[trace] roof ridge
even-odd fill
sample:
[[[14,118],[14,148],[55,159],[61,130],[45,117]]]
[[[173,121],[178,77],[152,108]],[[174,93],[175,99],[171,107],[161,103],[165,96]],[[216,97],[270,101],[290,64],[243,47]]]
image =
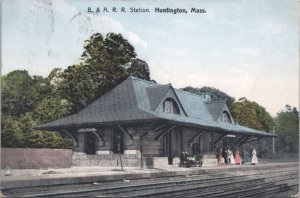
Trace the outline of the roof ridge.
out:
[[[202,96],[197,94],[185,91],[180,89],[174,88],[176,91],[184,92],[185,93],[199,97],[203,99],[204,99]]]
[[[132,78],[130,79],[141,81],[146,82],[150,84],[155,84],[157,86],[172,86],[175,91],[179,91],[192,95],[202,98],[204,98],[200,96],[202,95],[200,95],[189,92],[176,88],[175,89],[171,83],[165,84],[161,84],[150,81],[149,81],[132,76],[127,77],[130,78]]]
[[[160,84],[156,84],[156,86],[148,87],[146,88],[152,88],[163,87],[163,86],[167,87],[171,87],[173,85],[169,84],[165,84],[165,85]]]
[[[142,79],[132,76],[130,76],[126,79],[129,79],[141,81],[151,84],[159,85],[161,84],[155,83],[155,82]]]
[[[208,104],[211,103],[225,103],[227,102],[223,100],[220,100],[216,101],[206,101],[204,102]]]

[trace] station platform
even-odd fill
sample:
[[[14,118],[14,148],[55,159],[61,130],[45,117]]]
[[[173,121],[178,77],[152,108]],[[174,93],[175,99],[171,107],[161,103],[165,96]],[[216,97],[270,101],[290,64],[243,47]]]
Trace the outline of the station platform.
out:
[[[111,181],[128,181],[136,179],[156,178],[163,177],[206,174],[210,174],[222,172],[235,172],[247,170],[248,171],[263,170],[271,170],[276,167],[288,168],[299,167],[299,162],[287,162],[285,163],[266,163],[254,165],[249,164],[237,165],[222,165],[207,167],[195,167],[187,168],[175,166],[166,166],[150,169],[135,167],[123,167],[123,171],[120,167],[97,167],[93,166],[85,167],[80,167],[76,166],[68,168],[34,169],[13,169],[10,176],[5,176],[4,170],[1,170],[1,189],[39,186],[56,185],[63,185],[87,183]]]

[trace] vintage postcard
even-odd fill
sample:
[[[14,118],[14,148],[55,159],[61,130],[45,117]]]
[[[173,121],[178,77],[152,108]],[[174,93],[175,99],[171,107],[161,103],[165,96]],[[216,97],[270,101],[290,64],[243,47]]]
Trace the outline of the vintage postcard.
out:
[[[217,0],[185,0],[131,0],[2,0],[1,45],[1,163],[2,195],[13,196],[31,195],[36,196],[173,196],[178,197],[201,196],[206,197],[215,196],[286,197],[297,196],[299,182],[299,1],[295,0]]]

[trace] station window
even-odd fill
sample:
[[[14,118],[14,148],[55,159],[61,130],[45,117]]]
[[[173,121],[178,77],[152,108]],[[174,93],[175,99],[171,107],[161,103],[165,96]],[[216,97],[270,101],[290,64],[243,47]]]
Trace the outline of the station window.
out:
[[[177,104],[173,99],[169,98],[165,100],[164,103],[164,112],[178,114],[180,114],[179,108]]]
[[[231,121],[231,119],[228,113],[224,111],[221,115],[221,122],[229,123],[233,123]]]

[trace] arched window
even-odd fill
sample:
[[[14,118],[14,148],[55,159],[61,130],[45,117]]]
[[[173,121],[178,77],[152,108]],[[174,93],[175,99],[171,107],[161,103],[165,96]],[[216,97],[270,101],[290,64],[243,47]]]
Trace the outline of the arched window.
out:
[[[179,108],[177,104],[173,99],[169,98],[167,98],[164,102],[164,112],[178,114],[180,114]]]
[[[232,123],[231,119],[229,115],[226,111],[223,111],[221,115],[221,122],[230,123]]]

